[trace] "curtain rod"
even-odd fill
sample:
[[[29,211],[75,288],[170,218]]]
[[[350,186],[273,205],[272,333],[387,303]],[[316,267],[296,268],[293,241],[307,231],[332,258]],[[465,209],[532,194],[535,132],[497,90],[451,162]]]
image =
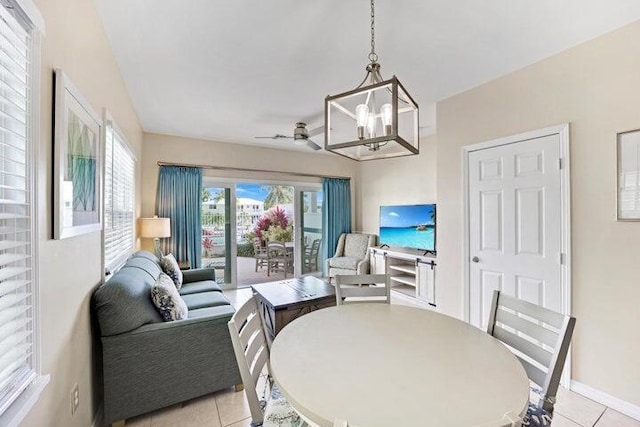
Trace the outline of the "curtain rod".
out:
[[[350,180],[351,178],[347,176],[333,176],[312,174],[296,172],[291,172],[281,171],[262,169],[244,168],[232,167],[209,165],[185,164],[167,162],[157,161],[158,166],[167,166],[190,167],[194,167],[204,169],[211,169],[225,171],[252,172],[269,173],[282,174],[292,176],[319,178],[324,178],[343,179]]]

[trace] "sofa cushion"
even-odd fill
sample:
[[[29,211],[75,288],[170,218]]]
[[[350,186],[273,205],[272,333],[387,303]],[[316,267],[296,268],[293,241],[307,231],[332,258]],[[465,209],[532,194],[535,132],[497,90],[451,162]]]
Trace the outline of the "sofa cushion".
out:
[[[200,268],[184,270],[182,271],[183,275],[183,286],[188,283],[195,282],[210,280],[216,282],[216,276],[214,268],[205,267],[204,268]]]
[[[230,305],[220,305],[213,307],[207,307],[198,309],[190,310],[188,314],[188,318],[190,319],[207,317],[208,318],[219,318],[231,320],[230,319],[235,312],[234,308]]]
[[[345,257],[337,257],[329,258],[329,266],[334,268],[338,268],[350,270],[356,270],[358,262],[362,260],[357,258],[348,257],[344,256]]]
[[[350,257],[360,259],[360,260],[366,258],[367,251],[369,244],[370,235],[366,234],[350,234],[346,234],[344,252],[344,257]]]
[[[131,257],[127,262],[122,268],[136,268],[147,274],[151,285],[158,279],[158,278],[162,270],[157,261],[153,261],[147,258],[143,257]]]
[[[188,283],[184,283],[179,292],[182,295],[187,295],[196,293],[209,292],[223,292],[219,285],[212,281],[207,280],[205,281],[200,281]]]
[[[198,293],[186,295],[182,297],[186,304],[189,310],[193,310],[206,307],[213,307],[223,305],[228,305],[230,304],[226,297],[220,292],[205,292],[201,293]]]
[[[153,302],[158,309],[164,321],[169,321],[186,319],[188,314],[188,310],[187,306],[179,294],[172,279],[168,275],[161,273],[158,279],[151,288],[151,298]]]
[[[126,265],[97,290],[94,295],[94,304],[99,321],[102,336],[110,336],[127,332],[149,323],[161,322],[162,318],[152,302],[150,296],[150,290],[155,278],[143,269]]]
[[[183,282],[183,276],[182,272],[179,267],[178,262],[172,254],[167,255],[162,257],[160,261],[160,265],[162,269],[173,281],[178,291],[181,287]]]

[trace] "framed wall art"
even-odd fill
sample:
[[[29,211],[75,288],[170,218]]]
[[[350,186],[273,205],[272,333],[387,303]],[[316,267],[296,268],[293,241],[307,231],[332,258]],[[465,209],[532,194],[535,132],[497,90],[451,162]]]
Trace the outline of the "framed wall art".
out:
[[[56,69],[54,73],[54,146],[54,202],[53,206],[54,238],[61,239],[101,230],[101,178],[102,162],[101,135],[102,123],[99,115],[94,112],[88,103],[62,70]]]
[[[623,221],[640,221],[640,129],[633,131],[618,133],[617,138],[617,219]]]

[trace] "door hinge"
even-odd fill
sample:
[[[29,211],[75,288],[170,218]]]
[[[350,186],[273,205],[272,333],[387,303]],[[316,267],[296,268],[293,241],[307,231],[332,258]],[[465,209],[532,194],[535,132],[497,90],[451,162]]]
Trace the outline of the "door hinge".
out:
[[[558,167],[561,171],[563,169],[564,165],[563,159],[561,158],[559,158],[558,161]]]
[[[564,253],[560,252],[559,255],[559,263],[560,265],[564,265],[565,263],[565,257]]]

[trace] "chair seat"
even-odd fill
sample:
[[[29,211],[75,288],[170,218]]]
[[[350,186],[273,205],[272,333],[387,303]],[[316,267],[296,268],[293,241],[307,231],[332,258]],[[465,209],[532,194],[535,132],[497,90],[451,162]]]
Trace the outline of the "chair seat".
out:
[[[351,270],[357,270],[357,265],[360,259],[349,257],[334,257],[329,259],[329,267],[333,268],[337,268]]]
[[[299,427],[306,426],[306,423],[302,420],[298,414],[291,406],[287,400],[283,397],[276,384],[274,383],[271,389],[269,399],[266,403],[264,415],[263,427]]]

